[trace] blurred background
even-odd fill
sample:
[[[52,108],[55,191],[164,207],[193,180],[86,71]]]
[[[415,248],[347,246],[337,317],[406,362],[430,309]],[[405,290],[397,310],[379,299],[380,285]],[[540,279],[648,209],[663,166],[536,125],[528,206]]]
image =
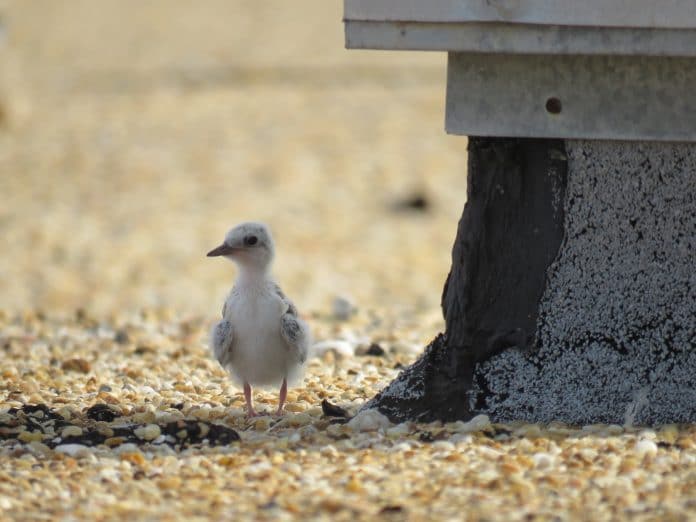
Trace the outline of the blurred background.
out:
[[[274,273],[302,310],[327,310],[335,296],[347,297],[363,308],[436,310],[450,261],[450,250],[466,193],[466,139],[444,134],[445,54],[344,50],[341,2],[322,0],[209,1],[135,0],[18,0],[0,2],[0,187],[3,203],[0,209],[0,308],[11,310],[37,309],[58,314],[82,308],[97,316],[125,310],[164,308],[187,314],[216,315],[236,273],[229,262],[204,257],[232,225],[244,220],[263,220],[273,228],[278,252]]]

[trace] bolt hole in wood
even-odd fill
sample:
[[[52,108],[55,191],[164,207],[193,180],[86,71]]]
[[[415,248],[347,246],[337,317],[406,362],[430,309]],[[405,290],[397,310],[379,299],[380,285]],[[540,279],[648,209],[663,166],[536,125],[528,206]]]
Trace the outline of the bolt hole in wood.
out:
[[[562,109],[562,105],[560,99],[555,97],[551,97],[546,100],[545,108],[547,112],[551,114],[559,114]]]

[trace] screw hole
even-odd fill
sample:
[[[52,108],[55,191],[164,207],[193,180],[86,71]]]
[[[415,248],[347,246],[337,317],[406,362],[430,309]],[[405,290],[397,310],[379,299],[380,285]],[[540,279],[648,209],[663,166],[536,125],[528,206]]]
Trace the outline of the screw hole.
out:
[[[553,114],[557,114],[561,113],[562,105],[560,99],[552,97],[547,99],[545,106],[548,113]]]

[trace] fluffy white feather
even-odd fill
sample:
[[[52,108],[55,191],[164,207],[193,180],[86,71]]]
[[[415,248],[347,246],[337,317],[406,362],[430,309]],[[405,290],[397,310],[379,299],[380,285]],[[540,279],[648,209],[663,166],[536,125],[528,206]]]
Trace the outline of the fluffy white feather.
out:
[[[285,397],[286,383],[295,383],[301,378],[306,360],[311,337],[308,326],[298,315],[295,306],[283,293],[268,272],[274,253],[273,240],[266,226],[259,223],[244,223],[232,229],[227,235],[223,244],[210,252],[208,256],[223,256],[235,262],[239,269],[235,284],[225,302],[221,321],[215,324],[211,333],[211,351],[223,367],[229,371],[234,380],[244,388],[250,415],[255,414],[250,397],[250,386],[281,386],[280,413]]]

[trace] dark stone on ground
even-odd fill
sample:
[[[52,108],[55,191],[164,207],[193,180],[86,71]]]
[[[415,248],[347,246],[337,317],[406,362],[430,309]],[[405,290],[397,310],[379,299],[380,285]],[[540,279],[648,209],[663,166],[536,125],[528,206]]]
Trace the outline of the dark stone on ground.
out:
[[[227,445],[232,442],[239,441],[240,437],[236,431],[223,425],[209,423],[193,420],[182,420],[169,423],[162,427],[162,433],[173,437],[184,447],[196,444],[202,444],[206,439],[211,446]],[[180,436],[185,430],[185,437]]]
[[[435,439],[432,434],[431,432],[426,431],[419,433],[419,440],[422,442],[427,443],[431,443],[435,441]]]
[[[130,343],[130,336],[129,336],[127,331],[125,330],[119,330],[115,333],[114,337],[114,341],[119,344],[123,345],[128,343],[129,341]]]
[[[425,194],[418,192],[416,192],[394,203],[394,208],[396,211],[415,212],[427,212],[430,207],[430,202]]]
[[[372,343],[368,348],[365,353],[365,355],[383,357],[381,356],[387,355],[385,351],[380,345],[376,343]]]
[[[84,414],[89,418],[96,421],[101,421],[110,422],[121,415],[119,411],[113,408],[106,404],[95,404],[87,409]]]
[[[226,445],[240,440],[240,436],[235,430],[224,425],[189,419],[159,425],[163,437],[158,443],[141,439],[135,433],[144,424],[134,423],[113,424],[114,419],[120,418],[120,414],[109,406],[104,404],[98,404],[86,409],[85,414],[88,424],[68,421],[46,405],[25,405],[21,409],[13,408],[7,411],[13,418],[7,422],[0,422],[0,440],[17,440],[18,435],[24,431],[40,432],[48,435],[42,442],[51,448],[64,444],[79,444],[91,447],[104,444],[107,439],[120,438],[122,443],[131,443],[141,446],[149,444],[166,444],[175,449],[183,449],[187,447],[202,445],[217,446]],[[77,436],[61,437],[61,433],[64,428],[72,425],[80,427],[83,432]],[[89,425],[97,421],[99,425]]]
[[[136,355],[141,355],[139,356],[156,353],[156,349],[152,346],[146,345],[140,345],[135,348],[135,349],[133,353]]]
[[[379,513],[381,515],[402,515],[405,511],[404,506],[396,505],[387,505],[382,508]]]
[[[349,416],[349,413],[345,409],[331,403],[327,399],[323,399],[321,403],[323,414],[328,417],[340,417],[345,418]]]
[[[70,371],[87,374],[91,369],[91,364],[87,360],[79,358],[72,358],[62,362],[61,367],[64,371]]]

